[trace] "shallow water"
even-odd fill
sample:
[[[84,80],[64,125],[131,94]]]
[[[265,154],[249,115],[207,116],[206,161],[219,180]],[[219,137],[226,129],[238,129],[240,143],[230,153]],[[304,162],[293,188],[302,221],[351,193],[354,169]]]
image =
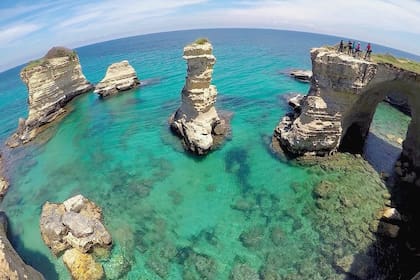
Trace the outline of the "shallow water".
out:
[[[75,100],[72,113],[48,132],[54,135],[45,143],[35,143],[10,153],[7,164],[12,186],[1,206],[10,216],[14,243],[25,260],[44,273],[47,279],[70,279],[61,259],[54,258],[41,239],[39,229],[40,210],[44,201],[61,202],[78,192],[96,202],[104,211],[105,223],[115,240],[111,260],[102,260],[108,279],[228,279],[237,264],[243,264],[255,271],[275,273],[282,276],[318,279],[341,279],[345,276],[337,272],[333,265],[335,258],[362,252],[369,246],[372,237],[363,224],[373,219],[383,202],[381,196],[362,203],[357,212],[347,211],[356,217],[353,226],[338,234],[343,243],[357,233],[359,246],[350,241],[335,255],[328,232],[339,227],[346,215],[320,203],[312,191],[326,180],[351,199],[358,200],[368,193],[376,194],[386,192],[378,177],[370,167],[361,160],[345,154],[342,167],[305,167],[279,161],[269,150],[270,136],[279,119],[288,109],[281,96],[293,92],[307,93],[308,85],[297,82],[280,73],[292,68],[310,69],[309,48],[337,42],[337,38],[296,32],[241,30],[209,30],[158,34],[124,39],[85,47],[78,50],[85,75],[93,82],[99,82],[110,63],[127,58],[147,85],[103,101],[91,92]],[[179,141],[168,129],[167,119],[178,107],[186,69],[181,50],[185,44],[203,36],[210,37],[217,60],[213,80],[219,91],[217,108],[234,112],[232,123],[233,136],[220,148],[202,159],[184,152]],[[17,70],[4,73],[11,81],[2,82],[2,107],[7,108],[1,138],[5,139],[13,130],[18,116],[25,115],[24,99],[26,91],[16,80]],[[322,202],[344,209],[335,195]],[[360,177],[366,177],[362,184],[356,181]],[[353,185],[366,187],[357,190]],[[355,168],[344,167],[353,163]],[[376,128],[383,129],[379,121]]]

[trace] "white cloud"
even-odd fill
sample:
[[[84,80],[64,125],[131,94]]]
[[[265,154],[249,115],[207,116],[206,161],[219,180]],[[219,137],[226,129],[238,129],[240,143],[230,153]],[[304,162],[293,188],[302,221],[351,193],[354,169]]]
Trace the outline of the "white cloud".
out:
[[[34,24],[21,24],[14,26],[10,26],[6,28],[2,29],[0,29],[0,42],[5,45],[9,44],[19,39],[23,38],[27,35],[41,28],[41,26]]]

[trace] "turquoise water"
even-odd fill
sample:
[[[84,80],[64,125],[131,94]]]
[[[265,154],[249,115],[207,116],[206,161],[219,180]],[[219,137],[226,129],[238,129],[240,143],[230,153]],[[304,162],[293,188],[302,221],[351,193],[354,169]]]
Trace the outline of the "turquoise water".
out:
[[[59,124],[49,130],[39,141],[6,154],[8,172],[12,185],[1,206],[11,219],[13,242],[25,260],[44,273],[47,279],[69,279],[69,275],[61,260],[53,257],[41,239],[39,229],[40,208],[45,201],[60,202],[75,194],[80,193],[96,202],[104,211],[105,223],[114,239],[111,260],[102,260],[108,279],[228,279],[235,265],[241,263],[262,274],[265,269],[280,276],[319,279],[344,279],[333,266],[335,252],[326,253],[325,247],[331,242],[317,221],[334,222],[339,229],[341,214],[318,207],[312,190],[326,179],[338,186],[343,180],[340,174],[350,172],[345,168],[336,171],[333,167],[304,167],[279,161],[269,150],[270,137],[281,116],[288,110],[283,97],[292,92],[307,93],[308,85],[294,81],[282,73],[290,69],[310,69],[309,51],[311,47],[335,43],[337,38],[305,33],[259,30],[204,30],[155,34],[124,39],[88,46],[78,50],[83,70],[87,78],[95,83],[101,79],[110,63],[125,59],[129,60],[146,86],[102,101],[92,92],[76,99],[72,106],[72,112]],[[232,123],[232,138],[219,149],[203,158],[194,157],[184,152],[178,139],[169,132],[167,120],[180,104],[180,92],[184,83],[186,66],[182,58],[182,46],[203,35],[212,41],[217,61],[212,82],[218,89],[217,109],[234,112]],[[2,127],[0,135],[2,141],[15,129],[18,116],[25,116],[26,89],[18,79],[18,69],[0,74],[0,90]],[[371,204],[360,206],[358,216],[372,220],[382,202],[373,198]],[[345,181],[354,189],[352,180],[372,171],[366,164],[354,158],[355,177],[347,176]],[[385,191],[376,174],[363,183],[365,193]],[[344,246],[340,256],[360,253],[370,244],[366,241]],[[343,241],[353,235],[357,228],[340,233]],[[369,232],[360,230],[367,237]]]

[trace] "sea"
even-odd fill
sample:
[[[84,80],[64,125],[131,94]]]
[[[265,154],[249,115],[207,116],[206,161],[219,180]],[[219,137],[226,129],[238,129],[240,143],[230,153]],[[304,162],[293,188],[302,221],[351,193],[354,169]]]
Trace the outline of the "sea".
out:
[[[318,163],[304,164],[279,158],[270,149],[271,136],[281,117],[288,112],[287,98],[297,93],[306,94],[310,85],[293,80],[287,73],[294,69],[311,69],[310,48],[336,44],[343,38],[301,32],[255,29],[210,29],[161,33],[125,38],[77,48],[83,72],[90,82],[99,83],[111,63],[126,60],[134,67],[142,83],[141,87],[103,100],[91,91],[75,99],[69,107],[70,113],[28,145],[11,150],[2,145],[5,167],[11,186],[0,207],[9,217],[11,242],[25,261],[44,274],[46,279],[71,279],[60,256],[54,257],[42,240],[39,225],[42,205],[46,202],[62,202],[73,195],[82,194],[102,208],[105,225],[114,239],[110,255],[96,257],[105,270],[106,279],[350,279],[363,276],[385,279],[399,274],[398,265],[382,266],[381,251],[371,230],[378,212],[384,205],[388,191],[380,177],[380,172],[390,172],[402,149],[397,138],[404,139],[411,118],[385,103],[378,104],[363,157],[345,154]],[[220,148],[203,157],[198,157],[185,152],[178,138],[169,131],[168,119],[179,107],[186,74],[186,64],[182,57],[184,46],[200,37],[207,37],[213,45],[216,61],[212,82],[218,89],[217,110],[232,112],[232,134]],[[18,76],[24,65],[0,73],[0,142],[4,143],[17,127],[18,119],[27,116],[27,89]],[[419,57],[393,49],[373,44],[373,52],[387,53],[420,61]],[[361,255],[369,259],[370,270],[360,272],[357,259]]]

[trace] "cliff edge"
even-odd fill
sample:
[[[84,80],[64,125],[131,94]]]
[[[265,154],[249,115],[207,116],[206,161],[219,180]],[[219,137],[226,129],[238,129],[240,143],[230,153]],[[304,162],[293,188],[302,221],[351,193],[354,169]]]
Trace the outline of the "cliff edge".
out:
[[[15,147],[28,142],[35,138],[45,125],[53,121],[66,112],[64,107],[75,97],[83,93],[90,91],[93,87],[86,79],[82,72],[78,56],[75,51],[62,47],[54,47],[42,58],[38,60],[30,62],[26,67],[21,70],[20,75],[22,80],[28,88],[28,105],[29,107],[27,119],[20,119],[17,131],[8,139],[7,144],[10,147]]]
[[[389,95],[398,95],[407,99],[411,108],[412,118],[403,147],[402,158],[408,168],[402,172],[402,177],[409,175],[412,180],[417,180],[420,186],[420,174],[415,175],[413,170],[420,167],[420,74],[385,62],[373,62],[354,57],[326,48],[316,48],[311,50],[312,69],[313,75],[309,92],[301,102],[301,112],[290,113],[281,119],[273,134],[273,147],[290,154],[297,155],[327,155],[339,150],[361,153],[374,114],[378,103],[382,101]]]
[[[211,84],[213,71],[213,67],[216,61],[211,43],[206,40],[201,40],[188,45],[184,49],[184,58],[187,62],[188,67],[186,81],[181,94],[181,106],[170,118],[170,127],[176,134],[180,136],[186,149],[198,155],[202,155],[207,153],[221,142],[228,131],[228,121],[220,117],[214,106],[216,101],[217,94],[217,90],[215,86]]]

